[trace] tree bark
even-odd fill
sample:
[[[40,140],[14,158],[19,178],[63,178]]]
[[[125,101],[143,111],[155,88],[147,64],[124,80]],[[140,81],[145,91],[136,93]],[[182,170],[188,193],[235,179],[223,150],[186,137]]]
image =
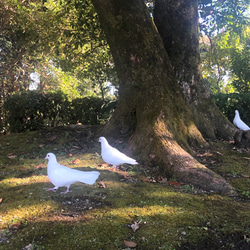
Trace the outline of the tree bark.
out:
[[[101,25],[106,35],[114,60],[119,80],[119,98],[118,105],[112,118],[106,129],[105,133],[115,135],[125,134],[129,136],[133,135],[129,143],[131,149],[135,154],[141,165],[150,166],[159,166],[162,172],[169,176],[174,176],[181,181],[195,185],[207,190],[213,190],[225,193],[229,193],[233,192],[233,188],[222,178],[199,163],[191,156],[192,151],[190,145],[196,144],[201,145],[206,143],[201,134],[194,124],[192,114],[184,99],[180,88],[175,78],[174,72],[160,36],[148,12],[143,0],[108,0],[104,1],[100,0],[92,0],[98,14]]]
[[[198,27],[198,0],[155,0],[154,16],[154,20],[160,34],[174,70],[176,78],[182,90],[184,97],[190,108],[194,116],[194,120],[197,127],[205,138],[214,139],[218,137],[226,139],[232,138],[235,132],[235,129],[232,125],[219,110],[212,100],[209,92],[203,80],[200,68],[200,60]]]

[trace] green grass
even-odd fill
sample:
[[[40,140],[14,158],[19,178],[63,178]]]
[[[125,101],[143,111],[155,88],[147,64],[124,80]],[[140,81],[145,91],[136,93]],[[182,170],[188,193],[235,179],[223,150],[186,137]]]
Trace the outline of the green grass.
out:
[[[201,192],[191,185],[173,186],[147,181],[156,178],[149,173],[137,167],[130,167],[125,171],[111,172],[100,165],[103,161],[100,156],[100,146],[94,136],[87,140],[82,136],[81,140],[86,142],[86,146],[79,146],[77,139],[82,135],[72,130],[55,129],[51,130],[8,135],[0,138],[0,199],[2,198],[0,205],[0,249],[52,249],[130,249],[124,245],[124,240],[137,242],[137,249],[249,249],[250,245],[250,187],[249,179],[250,173],[248,151],[233,150],[233,145],[227,144],[222,147],[220,143],[215,143],[210,155],[203,159],[211,164],[216,161],[214,170],[224,176],[239,192],[239,197],[229,197],[214,193]],[[82,170],[98,170],[101,174],[97,182],[93,186],[77,183],[71,186],[71,192],[67,194],[60,194],[66,188],[61,188],[55,193],[45,191],[45,188],[54,186],[48,180],[46,172],[47,163],[44,158],[48,152],[54,152],[61,164]],[[130,226],[138,221],[140,228],[134,232]],[[106,188],[99,188],[98,181],[104,181]],[[80,159],[79,164],[72,164],[75,159]],[[8,158],[9,153],[16,156],[12,158]],[[47,139],[55,135],[54,141]]]

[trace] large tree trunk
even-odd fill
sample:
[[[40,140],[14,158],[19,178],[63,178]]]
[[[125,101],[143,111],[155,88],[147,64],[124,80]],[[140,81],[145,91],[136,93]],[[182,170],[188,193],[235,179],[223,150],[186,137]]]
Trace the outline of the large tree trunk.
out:
[[[198,0],[155,0],[154,17],[154,21],[163,40],[164,46],[167,52],[174,70],[175,71],[175,75],[184,95],[185,100],[189,105],[194,116],[194,120],[196,125],[204,137],[211,139],[218,137],[226,139],[232,138],[235,132],[235,128],[232,125],[222,114],[212,100],[209,92],[203,80],[200,68],[200,55],[199,48],[198,25]]]
[[[164,173],[169,176],[175,175],[179,180],[187,183],[191,183],[207,190],[213,190],[225,193],[229,193],[234,190],[225,180],[196,161],[191,155],[190,145],[196,143],[205,145],[206,143],[201,134],[194,124],[192,114],[189,108],[185,103],[181,90],[175,78],[170,61],[166,52],[161,38],[154,25],[143,0],[108,0],[104,1],[98,0],[92,0],[109,43],[116,67],[119,80],[119,102],[112,119],[108,126],[106,131],[112,131],[112,135],[119,133],[133,135],[130,141],[130,145],[141,165],[150,166],[159,166]]]

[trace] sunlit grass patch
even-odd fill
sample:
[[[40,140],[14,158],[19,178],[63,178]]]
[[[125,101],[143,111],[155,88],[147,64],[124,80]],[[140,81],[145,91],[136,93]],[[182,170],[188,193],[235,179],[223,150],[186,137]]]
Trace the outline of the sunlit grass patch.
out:
[[[0,242],[3,238],[0,248],[5,250],[22,249],[27,246],[37,249],[116,249],[128,249],[124,244],[124,240],[137,242],[137,249],[165,249],[170,250],[179,249],[243,249],[248,243],[250,228],[249,197],[245,194],[245,200],[241,199],[244,191],[249,191],[249,182],[247,176],[249,172],[247,155],[236,152],[227,151],[224,159],[224,151],[221,151],[219,162],[213,169],[223,175],[230,173],[229,180],[240,192],[236,199],[213,193],[199,192],[195,187],[188,185],[182,185],[178,188],[170,185],[153,182],[148,182],[149,172],[142,171],[141,167],[121,167],[122,171],[111,172],[101,165],[103,161],[100,155],[100,146],[97,141],[87,150],[75,144],[72,132],[66,133],[61,129],[58,134],[53,130],[39,132],[19,134],[0,138],[1,151],[0,156],[1,163],[0,170]],[[49,151],[55,153],[60,164],[83,171],[97,170],[101,173],[96,183],[92,186],[79,183],[74,184],[70,187],[71,193],[61,194],[67,188],[61,187],[56,193],[44,190],[49,187],[53,187],[47,176],[47,162],[44,158]],[[135,222],[139,224],[139,228],[134,232],[131,226]],[[17,155],[13,158],[6,157],[11,152]],[[223,150],[231,150],[227,145]],[[105,186],[99,185],[98,182],[103,182]],[[234,244],[235,248],[230,247]]]

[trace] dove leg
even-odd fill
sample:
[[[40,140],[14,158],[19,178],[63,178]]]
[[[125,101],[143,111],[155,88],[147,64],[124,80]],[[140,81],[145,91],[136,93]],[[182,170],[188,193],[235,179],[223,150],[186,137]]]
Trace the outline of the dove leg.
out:
[[[114,171],[115,170],[116,172],[117,166],[116,165],[112,165],[114,166],[108,171]]]
[[[72,192],[70,191],[69,190],[70,186],[67,186],[67,190],[64,192],[60,192],[66,194],[69,192]]]
[[[46,191],[51,191],[56,192],[56,191],[58,188],[59,187],[56,187],[52,188],[47,188]]]

